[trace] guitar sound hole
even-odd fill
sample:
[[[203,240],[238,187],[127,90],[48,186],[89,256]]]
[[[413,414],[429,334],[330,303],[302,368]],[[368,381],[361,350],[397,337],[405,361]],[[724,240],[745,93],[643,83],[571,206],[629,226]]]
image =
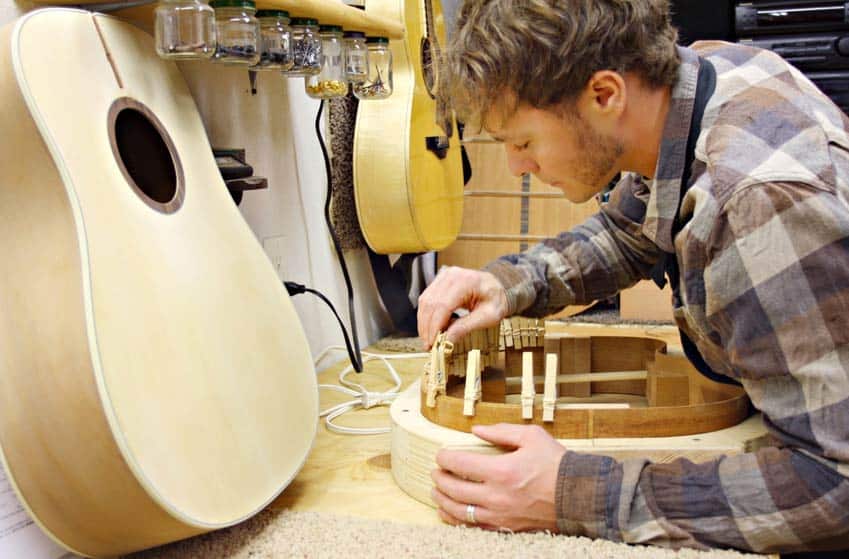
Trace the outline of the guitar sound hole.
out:
[[[148,206],[165,213],[172,213],[180,207],[183,197],[183,181],[182,172],[171,140],[159,121],[147,107],[137,101],[127,98],[123,98],[115,101],[110,111],[110,137],[114,154],[125,178],[133,190]]]
[[[423,37],[421,41],[421,66],[425,87],[430,97],[435,98],[434,88],[435,84],[435,79],[433,61],[433,54],[432,50],[433,46],[429,38]]]

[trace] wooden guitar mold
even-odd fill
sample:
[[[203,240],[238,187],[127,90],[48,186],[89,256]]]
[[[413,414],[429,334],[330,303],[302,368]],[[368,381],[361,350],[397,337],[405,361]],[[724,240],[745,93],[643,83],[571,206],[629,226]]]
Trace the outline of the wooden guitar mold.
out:
[[[300,321],[271,264],[231,200],[219,174],[196,105],[176,66],[156,57],[152,38],[126,22],[86,11],[58,8],[33,11],[0,32],[0,139],[0,253],[0,455],[22,502],[41,527],[66,548],[86,556],[115,556],[234,524],[258,512],[280,493],[301,467],[315,437],[318,402],[314,367]]]
[[[545,335],[543,322],[535,319],[516,318],[503,320],[501,326],[472,333],[455,345],[439,336],[420,380],[392,404],[392,466],[395,479],[403,489],[421,501],[430,503],[430,470],[435,467],[435,453],[442,447],[471,449],[482,452],[499,452],[470,433],[472,425],[504,423],[538,424],[571,449],[606,454],[617,457],[648,456],[663,461],[683,456],[695,459],[743,451],[765,433],[759,416],[750,417],[750,403],[742,388],[713,382],[700,374],[683,355],[668,355],[664,341],[648,337]]]

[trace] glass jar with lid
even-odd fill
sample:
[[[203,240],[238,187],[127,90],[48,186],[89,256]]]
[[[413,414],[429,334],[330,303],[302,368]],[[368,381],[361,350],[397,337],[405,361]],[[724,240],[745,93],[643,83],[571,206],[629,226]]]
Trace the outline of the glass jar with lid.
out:
[[[366,41],[368,49],[368,72],[365,80],[358,83],[352,84],[353,93],[359,100],[367,100],[384,99],[391,95],[393,88],[393,79],[392,56],[387,37],[368,37]]]
[[[289,70],[293,64],[290,21],[288,12],[283,10],[260,10],[255,13],[260,25],[260,60],[253,69],[262,70]]]
[[[215,11],[217,47],[212,61],[233,65],[252,66],[258,62],[260,57],[259,47],[260,39],[260,31],[259,22],[255,16],[256,10],[254,0],[214,0],[212,5]]]
[[[365,33],[358,31],[344,31],[345,55],[345,69],[346,77],[350,83],[357,83],[366,80],[368,69],[368,63],[366,39]]]
[[[208,58],[214,54],[216,43],[215,34],[214,11],[207,3],[199,0],[161,0],[155,10],[155,42],[157,54],[162,58],[184,60]]]
[[[290,70],[283,73],[287,76],[306,76],[320,73],[321,67],[321,40],[319,33],[318,20],[311,18],[293,18],[290,25],[292,34],[293,65]]]
[[[319,73],[305,78],[305,85],[306,93],[311,97],[323,99],[346,96],[348,89],[348,83],[345,76],[343,32],[342,27],[335,25],[321,25],[319,29],[321,40],[321,69]]]

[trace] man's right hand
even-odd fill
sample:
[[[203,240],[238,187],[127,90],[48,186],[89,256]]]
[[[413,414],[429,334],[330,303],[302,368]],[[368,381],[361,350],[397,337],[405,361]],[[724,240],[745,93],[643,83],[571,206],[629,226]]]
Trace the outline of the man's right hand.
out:
[[[508,314],[508,303],[505,289],[496,277],[489,272],[455,267],[448,267],[441,270],[434,281],[419,297],[417,318],[419,334],[425,349],[430,349],[439,331],[445,331],[449,341],[455,342],[473,330],[494,326]],[[461,308],[467,309],[470,313],[448,325],[453,312]]]

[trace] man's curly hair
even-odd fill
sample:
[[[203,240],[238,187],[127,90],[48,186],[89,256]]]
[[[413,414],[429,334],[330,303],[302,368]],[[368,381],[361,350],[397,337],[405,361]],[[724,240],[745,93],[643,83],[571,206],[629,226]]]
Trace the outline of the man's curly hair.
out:
[[[680,62],[676,53],[677,30],[671,25],[668,0],[466,0],[460,9],[455,31],[445,51],[440,82],[440,93],[456,111],[461,120],[483,124],[482,119],[494,107],[507,112],[520,103],[537,108],[550,108],[574,100],[595,71],[608,69],[622,73],[634,71],[650,86],[659,87],[674,84]],[[503,107],[506,93],[513,102],[513,107]]]

